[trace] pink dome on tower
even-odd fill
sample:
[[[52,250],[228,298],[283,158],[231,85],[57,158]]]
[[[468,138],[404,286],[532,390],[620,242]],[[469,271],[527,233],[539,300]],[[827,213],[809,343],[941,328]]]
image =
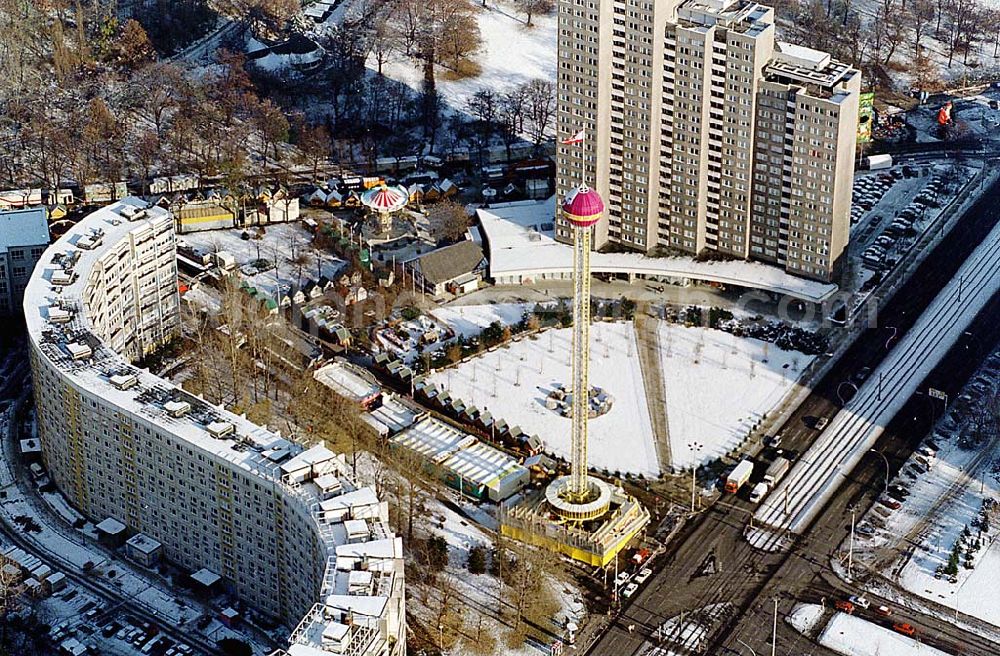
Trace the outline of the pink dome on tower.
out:
[[[564,218],[576,227],[589,227],[597,223],[601,218],[605,209],[605,205],[599,194],[585,185],[581,185],[569,191],[564,198],[562,207]]]

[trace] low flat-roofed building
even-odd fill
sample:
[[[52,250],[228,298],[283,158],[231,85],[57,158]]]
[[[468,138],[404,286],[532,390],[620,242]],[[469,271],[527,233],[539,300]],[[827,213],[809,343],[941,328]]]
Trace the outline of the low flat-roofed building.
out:
[[[498,502],[513,495],[530,482],[530,472],[509,455],[436,418],[427,417],[389,439],[393,444],[408,449],[421,456],[430,468],[450,486],[471,497]]]
[[[125,543],[127,535],[127,528],[125,524],[111,517],[108,517],[95,525],[98,534],[98,538],[100,543],[113,548],[121,547]]]
[[[370,409],[378,405],[382,394],[381,388],[369,373],[342,360],[336,360],[316,370],[313,375],[315,379],[339,395],[358,404],[365,409]]]
[[[127,557],[134,562],[144,567],[152,567],[158,564],[163,552],[163,547],[160,542],[142,533],[138,533],[127,540],[125,544]]]
[[[555,234],[556,197],[540,201],[518,201],[491,205],[477,210],[484,249],[489,259],[487,277],[497,285],[522,285],[544,280],[569,280],[573,274],[572,246],[556,241]],[[831,299],[838,290],[838,285],[796,276],[777,266],[740,260],[702,261],[686,256],[651,257],[640,253],[608,252],[593,252],[590,257],[592,273],[629,280],[644,279],[672,282],[700,281],[783,294],[809,302],[819,303]]]

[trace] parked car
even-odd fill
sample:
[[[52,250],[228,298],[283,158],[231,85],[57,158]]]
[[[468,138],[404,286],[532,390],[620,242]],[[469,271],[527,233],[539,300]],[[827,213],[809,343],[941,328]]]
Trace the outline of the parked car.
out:
[[[883,497],[879,498],[879,503],[893,510],[898,510],[902,504],[898,501],[894,499]]]
[[[887,617],[891,616],[892,612],[891,608],[885,605],[879,605],[875,610],[876,614],[882,617]]]
[[[843,600],[839,600],[835,602],[835,608],[839,610],[848,614],[853,614],[855,609],[854,605],[849,601]]]
[[[617,588],[622,586],[626,584],[630,579],[630,574],[627,572],[620,572],[617,576],[615,580],[615,587]]]
[[[634,580],[638,584],[642,584],[652,576],[653,572],[650,568],[643,568],[637,575]]]
[[[854,595],[849,598],[849,601],[854,604],[854,605],[863,609],[868,609],[870,606],[870,601],[866,597],[859,595]]]
[[[908,497],[911,493],[909,489],[897,484],[889,486],[889,490],[904,497]]]
[[[915,635],[916,631],[915,627],[908,623],[903,622],[899,622],[892,625],[893,630],[903,635],[911,637]]]
[[[638,589],[638,583],[632,582],[627,585],[622,592],[622,597],[627,598],[631,597]]]

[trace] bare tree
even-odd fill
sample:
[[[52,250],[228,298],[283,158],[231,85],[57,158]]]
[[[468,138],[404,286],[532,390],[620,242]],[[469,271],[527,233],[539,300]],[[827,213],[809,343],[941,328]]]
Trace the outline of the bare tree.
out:
[[[551,81],[538,79],[526,83],[525,89],[525,112],[528,131],[533,141],[537,145],[542,143],[550,132],[554,118],[556,106],[554,85]]]
[[[551,0],[517,0],[517,4],[526,15],[526,26],[533,26],[532,19],[535,14],[546,14],[551,12],[554,6]]]
[[[460,240],[465,234],[469,225],[469,216],[463,206],[446,198],[430,206],[428,210],[428,218],[434,231],[435,238],[441,241],[448,241],[452,242]]]
[[[933,0],[911,0],[907,12],[910,26],[913,31],[914,39],[914,55],[917,56],[921,54],[922,47],[921,41],[930,27],[934,14],[934,7]]]
[[[498,109],[500,134],[506,148],[507,159],[511,159],[511,147],[518,139],[523,130],[526,101],[526,95],[524,86],[517,86],[501,96]]]

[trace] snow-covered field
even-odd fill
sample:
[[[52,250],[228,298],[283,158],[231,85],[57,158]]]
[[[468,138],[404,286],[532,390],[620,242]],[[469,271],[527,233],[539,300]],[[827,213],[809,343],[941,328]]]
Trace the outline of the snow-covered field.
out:
[[[900,634],[892,630],[842,612],[835,612],[818,638],[819,643],[843,656],[948,656],[947,653]],[[800,604],[788,618],[789,623],[802,633],[811,630],[814,624],[821,619],[824,610],[820,605]]]
[[[667,408],[653,411],[666,411],[675,468],[713,460],[742,442],[752,423],[779,403],[811,358],[796,352],[785,352],[757,340],[741,339],[724,332],[701,328],[690,328],[660,322],[660,360],[666,387]],[[571,329],[550,329],[533,338],[522,339],[435,374],[430,379],[457,397],[542,438],[551,453],[568,458],[570,450],[570,420],[545,407],[546,395],[557,385],[570,385]],[[656,476],[660,472],[633,324],[629,323],[597,323],[592,327],[590,383],[614,397],[610,411],[589,421],[589,465],[601,469]],[[493,316],[479,306],[463,319],[478,323]],[[694,453],[686,445],[694,440],[705,446]],[[497,315],[509,316],[506,308]]]
[[[761,340],[740,338],[725,332],[701,328],[688,328],[676,324],[660,323],[660,361],[666,388],[667,416],[673,465],[676,470],[716,459],[739,445],[762,416],[779,404],[813,357],[794,351],[784,351]],[[694,452],[687,446],[695,441],[705,446],[700,452]]]
[[[571,381],[570,370],[571,329],[547,330],[536,339],[526,338],[485,353],[456,367],[434,373],[430,379],[456,397],[490,411],[493,415],[542,438],[548,451],[564,457],[570,456],[570,420],[545,407],[545,399],[556,384],[568,387]],[[636,341],[632,323],[597,323],[591,329],[592,346],[590,384],[601,388],[615,398],[611,410],[589,422],[589,449],[591,466],[608,470],[658,475],[659,469],[642,377],[636,353]]]
[[[262,239],[241,239],[242,229],[231,229],[205,231],[178,235],[178,245],[189,247],[199,253],[213,253],[225,251],[233,255],[240,270],[240,274],[247,283],[273,298],[279,288],[286,291],[322,277],[333,279],[344,269],[346,263],[330,253],[313,248],[311,244],[312,236],[307,229],[297,222],[268,225]],[[277,265],[263,272],[257,272],[248,266],[260,258]],[[249,232],[256,234],[252,227]]]
[[[436,71],[436,88],[447,106],[457,112],[465,112],[468,101],[476,92],[487,89],[497,92],[503,92],[521,84],[537,78],[555,82],[556,74],[556,14],[533,16],[531,28],[526,25],[526,16],[512,2],[489,0],[485,9],[478,0],[471,3],[477,13],[482,40],[482,48],[473,58],[480,68],[479,75],[458,80],[450,80],[447,69],[438,67]],[[383,66],[383,74],[387,77],[405,84],[415,91],[420,91],[423,78],[420,62],[395,52],[390,61]],[[377,62],[371,56],[367,67],[373,71],[377,70]]]

